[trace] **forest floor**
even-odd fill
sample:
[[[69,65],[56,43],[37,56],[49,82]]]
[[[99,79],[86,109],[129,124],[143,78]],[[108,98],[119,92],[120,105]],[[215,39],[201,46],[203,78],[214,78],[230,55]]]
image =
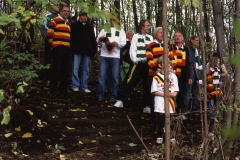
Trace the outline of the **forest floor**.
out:
[[[163,145],[159,146],[155,144],[154,127],[150,125],[150,114],[146,114],[142,112],[144,107],[141,87],[139,87],[132,93],[131,98],[125,105],[124,108],[115,108],[107,99],[102,102],[98,102],[95,96],[97,83],[97,75],[99,70],[98,61],[92,61],[89,88],[92,92],[91,93],[75,92],[70,96],[54,96],[50,94],[50,89],[45,86],[45,82],[41,77],[35,80],[26,96],[21,97],[19,105],[11,113],[11,120],[9,124],[0,126],[0,160],[13,159],[46,159],[91,160],[99,160],[122,159],[130,160],[141,159],[154,159],[164,157]],[[176,145],[172,147],[175,159],[193,159],[192,153],[198,152],[198,148],[201,143],[201,122],[200,114],[191,114],[186,115],[188,119],[184,121],[180,120],[173,120],[175,126],[172,135],[176,140]],[[142,139],[151,154],[148,154],[145,148],[129,123],[128,116],[131,122]],[[25,133],[29,133],[26,138],[22,138]],[[71,87],[71,82],[69,79],[69,92]]]

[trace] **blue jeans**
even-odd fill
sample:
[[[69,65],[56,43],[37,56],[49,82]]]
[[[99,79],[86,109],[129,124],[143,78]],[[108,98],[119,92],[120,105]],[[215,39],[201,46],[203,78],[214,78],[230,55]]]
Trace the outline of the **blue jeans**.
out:
[[[197,81],[194,79],[193,78],[193,83],[191,84],[186,83],[186,86],[184,94],[184,99],[183,104],[184,102],[184,108],[188,110],[189,109],[189,105],[191,96],[192,96],[192,110],[200,110],[200,103],[198,97],[199,99],[199,90]]]
[[[104,95],[106,87],[106,80],[107,76],[111,76],[111,80],[108,82],[109,96],[110,99],[116,99],[117,97],[120,72],[120,60],[119,58],[115,58],[103,57],[101,55],[100,60],[100,69],[98,77],[98,83],[97,90],[96,94],[97,98],[104,98]]]
[[[72,79],[72,89],[76,88],[80,88],[78,89],[83,90],[88,89],[88,85],[89,71],[90,56],[74,54],[73,66]],[[81,74],[80,79],[78,73],[79,71],[80,64],[82,64]]]
[[[220,98],[219,97],[215,97],[213,98],[208,100],[208,104],[209,112],[208,117],[210,118],[214,118],[215,116],[215,111],[219,106],[220,102]]]

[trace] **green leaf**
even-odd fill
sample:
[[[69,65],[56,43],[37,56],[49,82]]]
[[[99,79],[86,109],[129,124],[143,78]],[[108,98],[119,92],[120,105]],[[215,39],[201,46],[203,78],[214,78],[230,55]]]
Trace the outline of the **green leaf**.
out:
[[[184,0],[184,2],[186,5],[190,4],[190,0]]]
[[[9,123],[10,119],[10,114],[9,113],[11,109],[11,106],[9,106],[3,109],[3,118],[1,122],[1,125],[6,124],[7,125]]]
[[[234,63],[234,64],[239,66],[240,64],[240,54],[238,54],[234,55],[231,59],[232,63]]]
[[[129,143],[129,147],[130,146],[132,147],[137,146],[137,144],[131,143]]]
[[[24,93],[24,91],[23,86],[18,86],[16,94],[17,92],[17,94],[20,93]]]
[[[240,130],[236,128],[232,127],[230,128],[223,128],[221,131],[222,135],[226,137],[231,140],[240,138]]]
[[[110,32],[111,30],[110,31],[111,25],[109,23],[105,23],[103,27],[105,31],[106,32]]]
[[[4,31],[3,33],[2,29],[0,29],[0,34],[3,34],[4,36]]]
[[[3,90],[0,90],[0,103],[4,98],[4,94]]]
[[[89,13],[92,14],[90,13],[95,13],[95,7],[94,6],[90,6],[88,10]]]
[[[1,49],[5,47],[6,45],[6,40],[5,42],[6,37],[3,37],[5,38],[1,41],[0,46]]]
[[[200,5],[200,4],[199,0],[193,0],[193,2],[192,3],[195,8],[199,7]]]
[[[240,40],[240,20],[235,20],[234,23],[233,27],[234,25],[234,31],[237,39]]]
[[[7,0],[7,2],[11,5],[12,5],[12,1],[11,0]]]
[[[99,15],[98,14],[94,12],[95,13],[90,13],[90,16],[93,18],[99,18]]]

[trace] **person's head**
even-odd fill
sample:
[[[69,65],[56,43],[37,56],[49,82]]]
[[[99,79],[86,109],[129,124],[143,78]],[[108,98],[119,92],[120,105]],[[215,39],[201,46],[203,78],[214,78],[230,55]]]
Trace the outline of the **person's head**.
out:
[[[145,19],[143,20],[141,20],[140,23],[140,29],[142,34],[144,34],[148,33],[151,27],[151,24],[149,20]]]
[[[111,18],[110,17],[110,21],[111,27],[114,27],[114,23],[118,22],[115,20],[117,19]]]
[[[218,64],[220,64],[221,60],[221,58],[218,52],[215,51],[212,55],[212,59],[214,57],[218,59]]]
[[[70,7],[69,6],[63,5],[64,6],[60,6],[60,14],[63,19],[67,19],[69,17],[70,11]]]
[[[86,12],[80,12],[79,14],[79,18],[81,22],[86,23],[88,19],[87,14]]]
[[[131,41],[134,34],[134,31],[132,30],[130,30],[126,32],[126,38],[130,41]]]
[[[164,56],[159,57],[157,58],[157,62],[158,66],[162,69],[163,72],[164,66]],[[173,69],[169,67],[173,66],[172,65],[172,62],[168,59],[167,61],[168,65],[169,69],[168,67],[169,71]]]
[[[159,42],[162,42],[163,40],[163,32],[162,27],[158,27],[154,29],[153,35],[155,39]]]
[[[220,59],[216,57],[212,57],[211,60],[211,67],[219,67]]]
[[[189,43],[189,47],[193,47],[196,48],[199,44],[199,40],[198,36],[192,36],[190,39]]]
[[[184,38],[182,33],[180,32],[176,32],[173,37],[173,39],[176,45],[177,44],[183,44]]]

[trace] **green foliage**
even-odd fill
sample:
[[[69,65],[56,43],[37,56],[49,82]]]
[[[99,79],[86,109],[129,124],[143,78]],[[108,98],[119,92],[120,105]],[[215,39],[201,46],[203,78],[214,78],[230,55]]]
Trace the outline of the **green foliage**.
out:
[[[224,128],[221,130],[221,134],[225,137],[226,137],[230,140],[234,140],[240,138],[240,130],[239,129],[235,127],[230,127],[232,128]]]
[[[4,94],[3,90],[0,89],[0,103],[4,98]]]
[[[237,39],[240,40],[240,20],[235,20],[234,23],[234,31]]]
[[[1,122],[1,125],[6,124],[7,125],[9,123],[10,119],[10,114],[9,113],[11,109],[11,106],[9,106],[3,109],[3,118]]]

